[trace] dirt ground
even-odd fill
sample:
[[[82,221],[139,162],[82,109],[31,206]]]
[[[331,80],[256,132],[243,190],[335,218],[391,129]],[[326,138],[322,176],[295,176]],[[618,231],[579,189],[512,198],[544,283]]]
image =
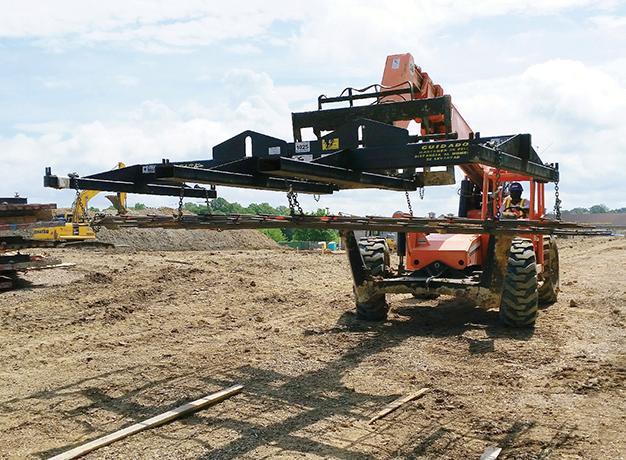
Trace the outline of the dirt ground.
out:
[[[164,252],[61,249],[50,252],[77,267],[28,273],[31,287],[0,294],[0,458],[44,458],[235,383],[246,386],[240,395],[185,419],[131,437],[90,454],[86,458],[205,458],[478,459],[487,446],[502,446],[501,459],[617,459],[626,457],[625,410],[626,239],[615,239],[561,240],[562,291],[558,303],[542,311],[535,330],[511,331],[499,325],[496,311],[483,311],[456,299],[418,301],[406,295],[391,296],[392,309],[388,322],[372,324],[355,320],[348,267],[344,255],[325,255],[287,250]],[[432,391],[373,424],[366,421],[390,401],[426,386]]]

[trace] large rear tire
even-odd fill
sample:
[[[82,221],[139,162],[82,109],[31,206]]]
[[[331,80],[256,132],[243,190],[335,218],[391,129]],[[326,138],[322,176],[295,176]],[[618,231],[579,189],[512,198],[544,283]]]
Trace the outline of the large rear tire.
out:
[[[544,272],[541,277],[542,278],[538,288],[538,299],[539,305],[545,306],[553,304],[557,301],[558,293],[560,288],[559,261],[558,249],[555,237],[546,236],[544,239]]]
[[[536,261],[533,243],[527,239],[515,238],[512,243],[509,255],[507,269],[505,277],[499,314],[502,322],[509,326],[516,327],[533,327],[538,314],[538,282],[536,270]]]
[[[359,249],[365,265],[372,276],[383,276],[388,273],[390,265],[390,253],[388,245],[384,238],[369,237],[359,240]],[[360,319],[370,321],[382,321],[386,319],[389,308],[384,293],[376,293],[367,299],[358,301],[356,305],[357,317]]]

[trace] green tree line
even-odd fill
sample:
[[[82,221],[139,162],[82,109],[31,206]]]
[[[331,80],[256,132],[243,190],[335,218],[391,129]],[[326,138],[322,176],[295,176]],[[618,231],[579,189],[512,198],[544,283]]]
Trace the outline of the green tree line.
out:
[[[626,213],[626,208],[622,207],[623,208],[610,209],[604,204],[597,204],[588,208],[580,207],[574,208],[570,210],[564,210],[562,214],[578,214],[576,215],[585,214],[613,213]]]
[[[211,214],[218,214],[279,215],[290,215],[289,207],[283,206],[274,207],[267,203],[252,203],[245,207],[236,202],[230,202],[222,197],[218,197],[211,202]],[[261,229],[260,231],[277,242],[292,241],[339,241],[340,237],[338,231],[329,229],[308,229],[302,228],[290,229],[276,229]],[[200,215],[208,214],[209,210],[206,205],[201,205],[193,203],[186,203],[183,208],[192,213]],[[307,213],[308,215],[323,216],[327,215],[327,210],[320,208],[313,212]]]

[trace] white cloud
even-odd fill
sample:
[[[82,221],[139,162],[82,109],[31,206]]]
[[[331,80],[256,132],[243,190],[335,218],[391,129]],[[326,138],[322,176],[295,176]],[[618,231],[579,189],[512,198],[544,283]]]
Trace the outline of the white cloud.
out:
[[[257,43],[283,44],[287,37],[277,37],[267,33],[273,23],[295,21],[301,24],[299,31],[289,40],[304,60],[319,62],[330,59],[334,62],[339,58],[361,66],[368,64],[360,58],[374,54],[385,55],[390,48],[402,50],[409,46],[414,53],[428,57],[429,49],[424,39],[435,31],[448,29],[476,18],[515,14],[530,16],[552,14],[571,8],[592,7],[594,11],[611,11],[615,1],[569,0],[484,0],[480,2],[468,2],[464,0],[442,0],[436,3],[410,0],[398,0],[392,3],[373,0],[318,1],[314,5],[284,0],[273,0],[260,3],[195,0],[180,0],[175,2],[140,0],[130,2],[122,0],[94,1],[59,0],[52,2],[25,0],[17,2],[7,0],[0,2],[3,13],[0,17],[0,37],[19,38],[35,38],[56,50],[62,49],[64,44],[116,43],[150,52],[157,52],[187,49],[235,39],[254,39]],[[238,52],[256,52],[257,46],[251,43],[228,45]],[[612,17],[606,14],[597,21],[609,21]]]
[[[42,2],[34,0],[26,0],[18,2],[0,2],[3,12],[0,18],[0,36],[12,38],[34,38],[45,39],[44,43],[52,43],[57,49],[63,41],[71,44],[100,43],[105,42],[127,44],[147,51],[207,45],[215,42],[238,38],[249,38],[262,33],[276,20],[289,20],[301,16],[305,13],[293,2],[278,0],[268,4],[252,6],[245,2],[209,2],[202,0],[187,0],[174,2],[141,0],[130,2],[121,0],[97,1],[78,1],[64,0],[52,2]]]
[[[55,173],[62,175],[76,171],[83,176],[111,168],[120,160],[128,164],[154,162],[168,157],[171,161],[209,158],[213,146],[248,128],[284,138],[289,137],[289,106],[268,76],[247,70],[235,70],[230,72],[224,83],[224,98],[217,101],[210,107],[190,103],[175,109],[159,101],[146,101],[134,110],[115,120],[95,121],[81,123],[57,122],[17,125],[19,133],[11,137],[0,137],[0,150],[3,160],[3,188],[8,194],[17,191],[35,201],[71,201],[71,194],[40,188],[44,166],[52,166]]]
[[[121,86],[130,87],[137,86],[139,83],[139,78],[133,76],[125,75],[115,75],[114,80]]]
[[[73,86],[69,81],[55,77],[37,77],[36,80],[44,87],[48,89],[69,89]]]
[[[529,132],[533,137],[533,142],[544,161],[560,163],[562,196],[565,207],[586,206],[603,202],[615,207],[625,206],[624,185],[626,178],[626,127],[621,121],[622,115],[626,110],[626,85],[599,68],[570,60],[552,60],[539,64],[533,65],[520,75],[499,79],[477,81],[455,86],[451,91],[456,104],[474,129],[485,135]]]

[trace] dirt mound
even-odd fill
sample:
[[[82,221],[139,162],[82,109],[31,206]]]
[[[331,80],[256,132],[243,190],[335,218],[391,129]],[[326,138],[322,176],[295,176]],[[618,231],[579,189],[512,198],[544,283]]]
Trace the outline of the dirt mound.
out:
[[[110,243],[118,247],[127,247],[132,249],[152,251],[157,250],[213,250],[236,249],[271,249],[279,247],[272,239],[255,230],[242,230],[221,232],[206,230],[149,229],[129,228],[110,230],[102,227],[97,233],[97,240],[104,243]],[[164,215],[171,216],[176,213],[176,209],[165,207],[158,208],[147,208],[140,210],[130,209],[128,215]],[[26,238],[32,237],[32,229],[11,230],[0,234],[20,235]],[[70,208],[58,208],[57,213],[60,214],[72,212]],[[114,210],[106,209],[104,214],[115,214]],[[191,215],[187,210],[183,213]],[[94,217],[92,212],[89,217]]]
[[[255,230],[241,230],[222,232],[207,230],[166,229],[160,228],[151,229],[123,228],[114,230],[103,228],[98,231],[97,236],[99,241],[113,244],[119,247],[127,247],[140,250],[212,250],[235,249],[269,249],[278,247],[275,242],[263,234]]]
[[[222,232],[207,230],[164,229],[160,228],[151,229],[125,228],[112,230],[103,228],[96,233],[99,241],[140,250],[212,250],[235,249],[271,249],[279,246],[268,237],[255,230],[243,230]],[[165,215],[172,216],[178,211],[168,207],[146,208],[141,210],[129,209],[129,215]],[[106,210],[106,213],[115,214],[114,210]],[[184,209],[183,214],[192,214]]]

